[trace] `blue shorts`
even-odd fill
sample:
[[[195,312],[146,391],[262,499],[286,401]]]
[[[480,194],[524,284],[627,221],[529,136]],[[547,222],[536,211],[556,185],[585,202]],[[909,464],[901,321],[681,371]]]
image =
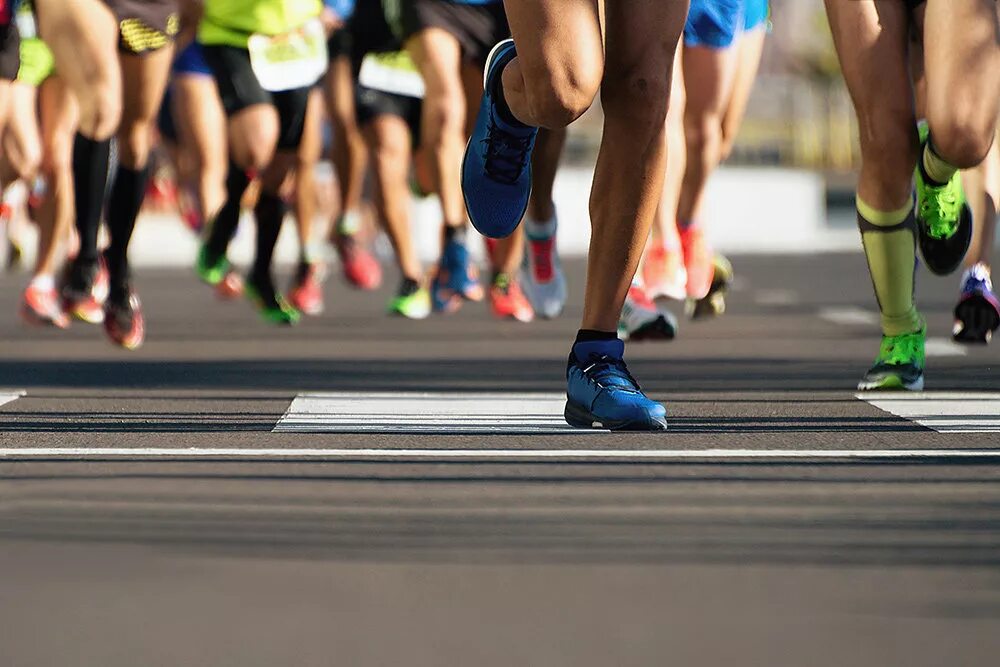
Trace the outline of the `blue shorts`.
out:
[[[189,45],[184,48],[175,58],[173,63],[172,70],[174,74],[197,74],[211,76],[212,72],[205,61],[203,53],[202,47],[198,42],[192,41]]]
[[[754,30],[760,27],[766,23],[769,15],[769,0],[744,0],[744,31],[749,32]]]
[[[691,0],[687,22],[684,31],[684,46],[697,46],[715,49],[724,49],[732,46],[737,35],[744,28],[744,4],[755,0]]]

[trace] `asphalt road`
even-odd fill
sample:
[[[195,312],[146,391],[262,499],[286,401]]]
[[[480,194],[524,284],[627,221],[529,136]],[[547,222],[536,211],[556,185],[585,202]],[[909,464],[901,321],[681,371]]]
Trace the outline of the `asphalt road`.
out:
[[[681,338],[671,343],[629,345],[630,366],[649,393],[667,402],[672,430],[660,435],[525,434],[461,435],[383,432],[310,433],[272,432],[299,393],[336,391],[372,401],[378,392],[560,392],[568,342],[581,312],[582,265],[571,262],[571,303],[564,318],[527,325],[494,321],[480,304],[452,316],[413,323],[384,317],[385,289],[373,296],[349,291],[331,278],[326,314],[290,331],[267,328],[242,303],[221,304],[183,272],[141,271],[137,281],[148,315],[149,343],[133,355],[112,349],[92,326],[76,325],[67,333],[23,329],[12,316],[0,323],[0,388],[27,392],[0,407],[0,661],[12,667],[63,665],[101,666],[450,665],[628,666],[633,665],[891,666],[994,665],[1000,652],[1000,451],[998,432],[941,433],[857,399],[852,389],[878,347],[871,291],[861,255],[735,258],[739,281],[724,319],[682,324]],[[997,348],[958,349],[948,343],[956,280],[921,276],[919,288],[934,338],[926,388],[942,392],[1000,392]],[[23,277],[0,277],[0,312],[13,314]],[[475,457],[476,450],[550,450],[553,457]],[[625,455],[580,457],[558,452],[596,449]],[[671,451],[674,458],[628,458],[628,452]],[[430,457],[393,457],[399,449],[439,451]],[[962,416],[973,429],[992,415]],[[188,448],[231,451],[194,457]],[[313,454],[287,457],[273,451],[291,449]]]

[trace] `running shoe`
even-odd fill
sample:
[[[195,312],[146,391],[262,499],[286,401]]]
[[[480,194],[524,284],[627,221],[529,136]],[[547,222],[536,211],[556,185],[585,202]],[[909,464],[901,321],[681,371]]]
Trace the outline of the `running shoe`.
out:
[[[924,384],[925,349],[926,326],[917,332],[895,336],[883,336],[878,357],[858,385],[858,390],[899,390],[922,391]]]
[[[534,318],[534,312],[530,303],[516,280],[506,273],[499,273],[495,278],[489,292],[491,306],[494,316],[501,319],[512,319],[524,323],[530,323]]]
[[[414,280],[404,279],[396,295],[392,297],[388,305],[388,313],[416,320],[425,319],[430,315],[432,308],[430,292]]]
[[[305,315],[314,316],[321,314],[324,310],[324,304],[322,288],[322,280],[323,268],[318,262],[302,262],[299,266],[294,283],[288,297],[289,303]]]
[[[527,219],[525,223],[525,229],[527,240],[527,251],[524,256],[522,271],[523,289],[536,313],[547,319],[558,317],[564,309],[567,298],[567,288],[565,278],[556,249],[557,220],[555,216],[548,222],[540,223]]]
[[[145,337],[145,324],[140,302],[137,296],[129,286],[120,291],[115,290],[110,293],[104,304],[103,324],[105,332],[113,343],[128,350],[134,350],[141,346]]]
[[[619,319],[618,330],[619,338],[637,341],[648,340],[671,340],[677,335],[678,325],[675,317],[668,311],[659,309],[639,285],[633,284],[629,290]]]
[[[375,290],[381,285],[382,277],[381,265],[372,253],[361,244],[354,234],[346,234],[336,233],[333,242],[340,260],[344,276],[348,283],[354,287],[364,290]]]
[[[484,92],[474,128],[466,149],[462,167],[462,187],[469,216],[475,228],[486,237],[503,238],[511,234],[521,221],[526,210],[531,189],[531,155],[538,129],[527,126],[511,118],[502,119],[495,100],[504,67],[517,55],[513,40],[507,39],[497,44],[488,55],[484,77]]]
[[[1000,301],[994,293],[989,270],[984,264],[978,263],[965,271],[962,280],[960,300],[955,308],[955,323],[953,331],[953,337],[956,342],[986,344],[990,342],[992,335],[1000,326]]]
[[[642,266],[642,278],[648,294],[651,299],[664,298],[683,300],[687,294],[687,276],[682,253],[679,249],[668,249],[665,245],[655,244],[650,247],[644,258]]]
[[[70,324],[70,318],[63,309],[57,292],[53,286],[47,288],[41,287],[32,282],[25,289],[19,313],[25,323],[35,326],[52,326],[62,329],[68,328]]]
[[[191,192],[189,188],[180,188],[178,192],[177,202],[178,211],[182,221],[193,233],[200,235],[203,231],[205,226],[203,216],[197,202],[197,198],[195,194]]]
[[[196,261],[195,270],[201,281],[215,288],[216,295],[221,299],[230,300],[237,298],[243,293],[244,287],[242,278],[233,268],[225,255],[214,256],[209,250],[207,245],[203,244],[200,249]]]
[[[689,299],[686,304],[686,312],[691,319],[699,319],[719,316],[725,312],[726,306],[725,296],[733,280],[733,273],[732,266],[728,259],[721,254],[715,253],[713,261],[713,278],[707,295],[701,299]]]
[[[619,340],[582,343],[576,344],[570,356],[567,371],[567,400],[564,415],[567,422],[573,427],[632,431],[663,431],[667,428],[665,407],[647,397],[628,370],[623,357],[624,343]]]
[[[269,277],[263,280],[259,280],[249,275],[245,281],[245,287],[244,292],[251,303],[258,311],[264,321],[271,324],[286,325],[293,325],[298,323],[301,318],[301,313],[289,304],[274,288],[273,283]]]
[[[95,263],[81,260],[77,258],[68,263],[62,279],[61,291],[62,307],[65,312],[79,320],[93,324],[102,323],[104,316],[103,306],[107,297],[109,280],[106,267],[102,259]]]
[[[960,172],[956,172],[947,184],[937,186],[926,181],[922,170],[918,164],[915,175],[917,198],[917,221],[918,243],[924,260],[930,270],[937,275],[947,275],[956,270],[963,260],[971,242],[973,224],[972,213],[965,196]],[[929,129],[925,122],[920,124],[921,156],[929,138]]]
[[[679,229],[686,277],[686,294],[688,298],[701,299],[707,296],[710,290],[714,272],[713,263],[713,253],[700,227],[693,224]]]
[[[484,291],[478,280],[478,269],[473,262],[464,243],[455,237],[446,242],[437,270],[432,282],[431,293],[433,309],[439,312],[453,312],[460,308],[464,301],[481,301],[484,297]]]

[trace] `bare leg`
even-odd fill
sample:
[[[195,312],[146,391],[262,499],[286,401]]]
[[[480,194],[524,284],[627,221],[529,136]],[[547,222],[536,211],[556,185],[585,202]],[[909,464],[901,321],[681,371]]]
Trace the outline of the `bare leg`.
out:
[[[60,244],[65,245],[71,232],[74,209],[73,202],[72,153],[74,135],[77,124],[77,108],[74,96],[58,76],[50,76],[39,88],[39,106],[43,151],[41,171],[47,182],[47,192],[38,213],[38,221],[42,238],[51,238],[51,243],[40,242],[38,261],[36,265],[36,275],[51,274],[55,273],[60,254]]]
[[[551,130],[543,129],[538,133],[532,157],[532,190],[528,208],[528,216],[532,221],[542,222],[552,220],[556,214],[553,196],[554,183],[565,144],[567,133],[565,128]]]
[[[966,191],[976,222],[972,243],[967,254],[965,264],[969,267],[981,263],[990,269],[995,241],[996,218],[1000,201],[1000,148],[995,140],[986,158],[976,169],[963,174]]]
[[[326,76],[324,88],[329,115],[333,126],[334,138],[332,158],[338,181],[342,213],[357,212],[361,204],[366,158],[364,142],[357,125],[354,100],[354,84],[350,60],[346,57],[341,57],[332,61]]]
[[[210,75],[192,74],[180,74],[173,79],[173,114],[178,131],[179,139],[190,173],[185,174],[185,178],[196,190],[203,219],[208,220],[215,216],[225,201],[225,182],[227,166],[226,120],[214,81]]]
[[[297,154],[297,163],[295,169],[295,190],[294,209],[300,248],[300,262],[307,263],[314,259],[311,254],[312,230],[316,216],[317,205],[315,172],[322,150],[321,133],[322,101],[317,91],[310,94],[303,135]]]
[[[725,162],[731,153],[736,139],[743,122],[759,67],[766,37],[766,29],[762,26],[749,32],[742,33],[738,38],[737,70],[729,102],[725,111],[722,126],[721,162]]]

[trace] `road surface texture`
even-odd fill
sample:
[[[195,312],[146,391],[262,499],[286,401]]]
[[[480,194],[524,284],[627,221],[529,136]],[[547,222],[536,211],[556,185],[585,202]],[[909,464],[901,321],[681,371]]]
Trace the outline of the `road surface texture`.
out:
[[[931,326],[926,398],[871,403],[852,389],[878,349],[875,309],[861,254],[734,258],[739,280],[724,319],[682,324],[681,338],[671,343],[629,345],[630,366],[650,394],[668,403],[671,430],[664,434],[583,433],[563,428],[558,418],[566,354],[581,311],[583,265],[570,263],[571,302],[563,318],[529,325],[495,321],[481,304],[419,323],[384,316],[388,287],[374,295],[353,292],[331,277],[326,314],[291,330],[268,329],[243,303],[220,303],[184,271],[140,270],[136,280],[148,314],[148,345],[132,355],[111,348],[96,328],[76,323],[68,333],[24,329],[13,316],[24,277],[0,278],[0,419],[0,662],[9,667],[476,666],[606,667],[681,665],[795,667],[996,665],[1000,649],[1000,383],[997,348],[959,349],[949,337],[957,280],[919,276],[919,292]]]

